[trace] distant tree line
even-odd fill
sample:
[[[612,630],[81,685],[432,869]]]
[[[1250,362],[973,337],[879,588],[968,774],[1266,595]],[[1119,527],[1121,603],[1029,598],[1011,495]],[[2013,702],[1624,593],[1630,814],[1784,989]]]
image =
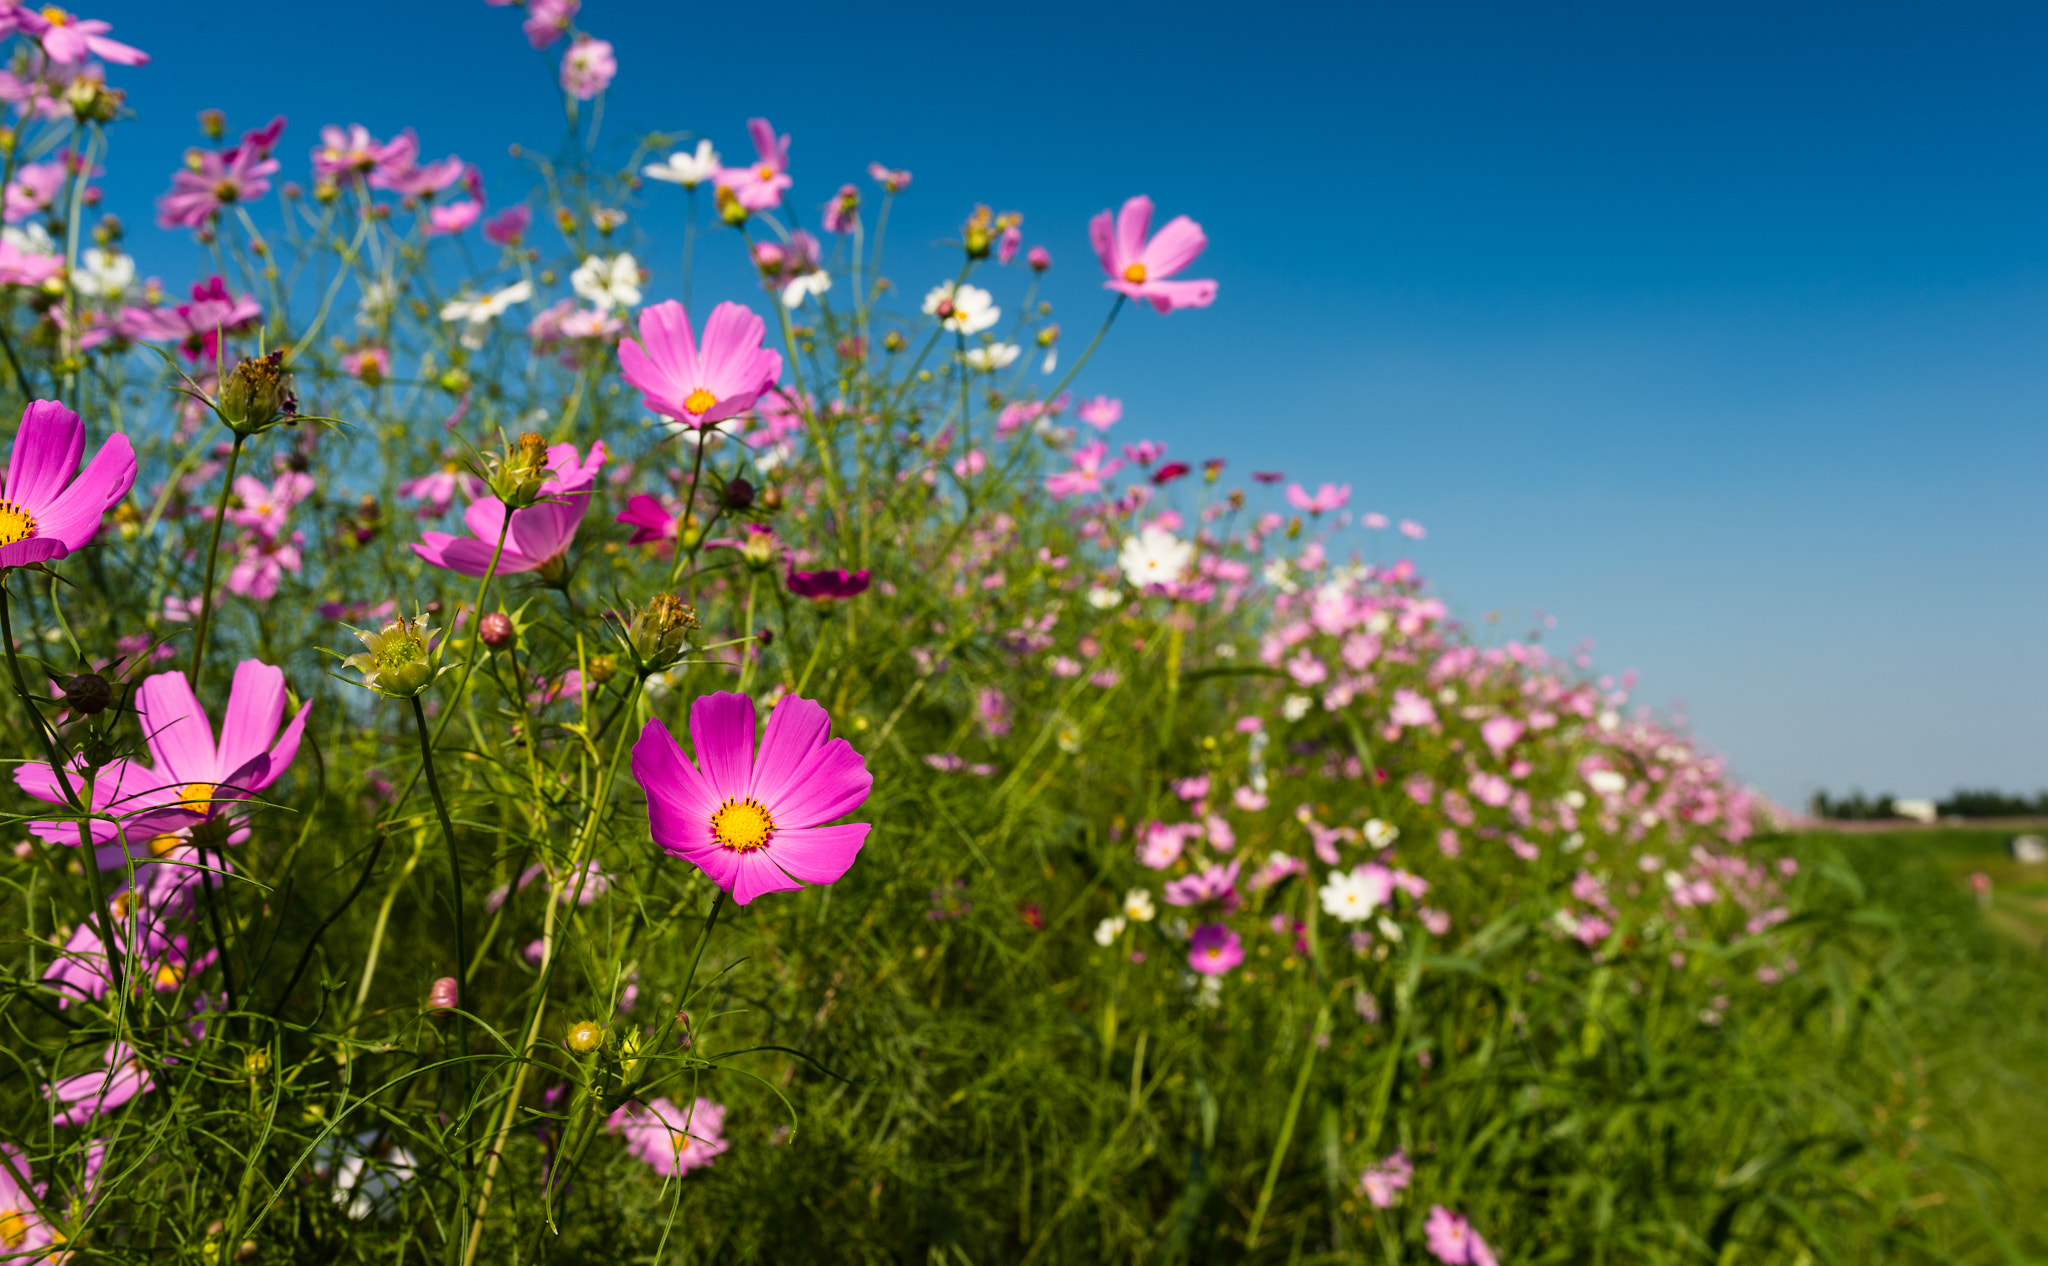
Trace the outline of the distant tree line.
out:
[[[1958,789],[1938,803],[1936,808],[1942,817],[1985,818],[2048,816],[2048,791],[2039,792],[2031,797],[1989,789]],[[1852,821],[1900,818],[1895,806],[1895,797],[1890,793],[1868,796],[1860,790],[1853,790],[1844,796],[1835,797],[1818,790],[1809,798],[1809,813],[1816,818]]]

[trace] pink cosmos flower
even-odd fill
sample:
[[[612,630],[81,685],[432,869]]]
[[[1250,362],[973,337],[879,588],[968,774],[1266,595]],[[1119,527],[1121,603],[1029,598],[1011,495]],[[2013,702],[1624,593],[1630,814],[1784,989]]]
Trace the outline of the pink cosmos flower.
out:
[[[612,43],[587,36],[578,36],[564,54],[560,69],[560,83],[563,90],[578,100],[591,100],[604,91],[618,72]]]
[[[136,460],[130,440],[118,432],[107,438],[83,472],[77,471],[84,444],[84,429],[78,416],[58,402],[38,400],[26,406],[12,448],[4,486],[0,491],[0,569],[60,559],[93,541],[103,514],[127,495],[136,474]]]
[[[1294,508],[1310,514],[1318,514],[1339,509],[1347,503],[1351,492],[1350,485],[1336,485],[1324,483],[1312,497],[1299,483],[1288,486],[1285,495],[1287,500]]]
[[[105,37],[111,26],[106,21],[82,19],[53,5],[37,10],[24,5],[13,6],[15,20],[22,30],[36,38],[51,61],[62,64],[83,63],[92,55],[115,64],[134,66],[147,65],[150,59],[146,53]]]
[[[629,1152],[665,1177],[679,1177],[697,1168],[709,1167],[731,1144],[721,1135],[727,1108],[699,1096],[691,1109],[682,1109],[664,1096],[644,1104],[630,1103],[622,1106],[607,1119],[606,1131],[623,1136]]]
[[[1200,975],[1220,977],[1241,964],[1245,956],[1241,940],[1236,932],[1221,924],[1205,924],[1195,929],[1191,938],[1187,962],[1191,969]]]
[[[1121,460],[1108,457],[1108,445],[1100,440],[1078,447],[1073,454],[1073,468],[1046,476],[1044,485],[1048,494],[1055,500],[1105,491],[1109,481],[1124,464]]]
[[[344,373],[374,385],[391,375],[391,360],[388,350],[380,346],[369,346],[345,353],[340,358],[341,367]]]
[[[1361,1177],[1359,1189],[1374,1207],[1382,1209],[1392,1207],[1401,1191],[1412,1183],[1413,1168],[1404,1151],[1398,1150],[1365,1170]]]
[[[1480,727],[1482,739],[1497,757],[1504,755],[1524,734],[1526,727],[1522,721],[1508,716],[1496,716],[1487,719]]]
[[[321,143],[312,150],[312,164],[316,176],[344,180],[357,179],[400,161],[409,162],[416,148],[401,137],[387,143],[377,140],[362,125],[353,124],[346,128],[330,124],[321,129]]]
[[[828,232],[837,233],[850,232],[856,223],[859,204],[859,191],[855,185],[849,183],[843,185],[824,208],[823,225]]]
[[[421,502],[418,513],[421,518],[436,518],[447,511],[458,492],[470,500],[481,496],[485,489],[484,482],[451,459],[442,469],[400,484],[396,490],[399,498]]]
[[[429,197],[461,182],[473,170],[457,156],[452,155],[444,159],[422,165],[417,162],[419,144],[416,134],[409,128],[392,140],[390,158],[373,170],[368,179],[369,186],[414,198]]]
[[[1166,280],[1186,266],[1206,247],[1206,239],[1197,223],[1185,216],[1176,217],[1147,242],[1154,203],[1142,194],[1128,200],[1114,218],[1105,209],[1090,221],[1090,239],[1109,278],[1104,287],[1132,298],[1151,301],[1158,312],[1165,313],[1180,307],[1207,307],[1215,298],[1218,284],[1212,280],[1176,281]]]
[[[307,699],[288,723],[282,719],[287,701],[285,676],[280,669],[251,658],[237,665],[218,740],[184,673],[176,670],[147,678],[137,692],[138,715],[154,765],[147,769],[131,763],[127,781],[131,793],[148,780],[157,784],[157,793],[144,798],[160,810],[183,814],[191,824],[225,816],[237,802],[255,796],[279,780],[294,762],[311,704]],[[41,798],[52,798],[17,776],[24,790]],[[47,766],[25,765],[22,770],[39,770],[44,783],[49,782]]]
[[[1242,862],[1234,860],[1227,865],[1214,864],[1200,871],[1166,883],[1163,892],[1164,898],[1169,905],[1188,907],[1216,904],[1226,916],[1235,910],[1240,902],[1236,885]]]
[[[653,495],[637,494],[628,500],[626,508],[616,516],[616,521],[633,526],[634,532],[627,543],[636,545],[671,541],[676,537],[679,517]]]
[[[303,533],[294,533],[290,538],[278,538],[256,532],[246,534],[238,544],[238,551],[224,583],[229,592],[261,602],[267,601],[277,594],[284,572],[300,573],[303,561],[300,550],[304,540]]]
[[[231,296],[222,277],[215,275],[205,282],[193,284],[191,301],[170,307],[124,307],[114,323],[118,334],[136,340],[176,340],[186,358],[196,362],[213,361],[220,336],[245,332],[261,318],[263,308],[250,296]]]
[[[1452,1213],[1441,1205],[1432,1207],[1425,1229],[1428,1250],[1447,1266],[1496,1266],[1496,1258],[1485,1242],[1463,1217]]]
[[[14,179],[6,185],[4,197],[4,218],[7,223],[17,223],[49,207],[61,190],[67,178],[64,164],[59,161],[25,164],[16,170]]]
[[[580,0],[530,0],[527,17],[522,23],[522,28],[534,50],[545,50],[568,32],[580,7]]]
[[[1013,261],[1021,245],[1021,214],[1013,214],[1008,225],[999,235],[996,247],[996,257],[999,265],[1007,265]]]
[[[46,1096],[63,1108],[53,1119],[57,1126],[79,1125],[125,1104],[154,1088],[154,1081],[133,1049],[124,1043],[115,1042],[104,1052],[107,1066],[105,1072],[89,1072],[60,1079],[46,1088]]]
[[[1389,524],[1389,520],[1385,515],[1377,512],[1369,512],[1362,517],[1360,521],[1363,526],[1371,530],[1384,530]]]
[[[63,270],[63,260],[55,255],[35,254],[21,250],[12,242],[0,241],[0,284],[38,287]],[[61,312],[61,308],[52,308],[53,314]]]
[[[844,569],[832,569],[809,572],[797,572],[792,561],[786,574],[787,589],[796,596],[824,601],[841,600],[857,596],[867,590],[870,584],[870,571],[866,569],[850,572]]]
[[[251,476],[238,476],[234,484],[234,500],[239,503],[226,511],[227,521],[242,527],[252,528],[274,538],[283,531],[290,510],[314,490],[315,482],[311,475],[287,470],[280,474],[273,484],[267,486]]]
[[[893,194],[908,188],[912,182],[912,173],[907,170],[893,170],[877,162],[870,162],[867,171],[871,178],[883,186],[886,192]]]
[[[521,241],[532,220],[532,210],[523,204],[510,207],[485,222],[483,233],[488,241],[503,246],[515,246]]]
[[[548,468],[553,472],[540,489],[546,499],[512,512],[496,572],[502,575],[559,569],[586,512],[597,473],[608,457],[601,439],[593,443],[586,458],[579,460],[573,443],[557,444],[548,449]],[[472,535],[463,538],[436,531],[425,532],[412,551],[431,564],[477,578],[487,573],[508,511],[497,497],[482,497],[466,509],[463,522]]]
[[[787,173],[790,138],[786,133],[778,137],[766,118],[753,118],[748,121],[748,128],[757,152],[757,161],[750,166],[721,168],[715,179],[718,187],[730,189],[743,207],[752,211],[772,209],[780,204],[782,192],[794,183]]]
[[[756,713],[753,701],[745,695],[723,692],[699,697],[691,707],[690,728],[698,763],[691,763],[659,717],[648,722],[633,750],[633,772],[647,794],[652,836],[663,849],[692,863],[743,906],[762,894],[836,882],[853,865],[871,828],[865,823],[826,825],[861,805],[874,784],[861,756],[844,739],[829,739],[830,717],[816,701],[786,695],[775,704],[756,754]]]
[[[1424,727],[1434,724],[1438,718],[1432,702],[1412,689],[1396,689],[1389,719],[1394,726],[1405,727]]]
[[[1412,520],[1402,520],[1397,527],[1401,534],[1411,539],[1418,540],[1424,539],[1427,534],[1423,526]]]
[[[0,1142],[0,1154],[4,1154],[4,1160],[0,1160],[0,1226],[7,1226],[6,1243],[9,1253],[28,1258],[56,1242],[56,1232],[38,1210],[47,1195],[46,1184],[34,1182],[32,1171],[26,1156],[18,1146]]]
[[[205,228],[226,206],[258,200],[271,189],[267,177],[278,171],[280,163],[255,149],[238,146],[223,153],[199,150],[199,167],[181,170],[173,174],[171,190],[157,199],[157,223],[164,228]]]
[[[1122,418],[1123,406],[1120,399],[1099,395],[1093,399],[1083,402],[1077,411],[1078,418],[1083,422],[1099,430],[1106,431]]]
[[[642,309],[639,319],[639,341],[622,341],[618,349],[623,379],[642,392],[645,405],[655,413],[701,429],[747,410],[779,378],[782,368],[781,354],[761,346],[766,326],[757,314],[737,303],[719,303],[706,323],[701,350],[694,338],[689,316],[681,304],[671,300]]]

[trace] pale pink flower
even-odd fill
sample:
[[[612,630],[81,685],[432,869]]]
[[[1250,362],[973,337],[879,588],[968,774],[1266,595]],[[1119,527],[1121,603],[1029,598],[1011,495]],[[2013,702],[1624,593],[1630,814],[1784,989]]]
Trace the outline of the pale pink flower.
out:
[[[1384,1209],[1394,1206],[1400,1191],[1410,1186],[1414,1168],[1403,1151],[1398,1150],[1365,1170],[1361,1177],[1359,1189],[1374,1207]]]
[[[473,535],[459,538],[436,530],[423,533],[422,541],[410,546],[417,555],[431,564],[471,576],[485,576],[502,531],[504,541],[496,572],[502,575],[559,568],[585,514],[598,471],[609,456],[602,440],[596,441],[581,461],[570,442],[548,448],[548,467],[552,473],[539,490],[546,499],[511,512],[510,529],[505,529],[506,506],[497,497],[482,497],[466,509],[463,522]]]
[[[1286,499],[1294,508],[1310,514],[1319,514],[1339,509],[1347,503],[1351,492],[1350,485],[1322,484],[1316,493],[1311,495],[1299,483],[1288,486],[1285,493]]]
[[[788,173],[790,138],[786,133],[778,137],[769,121],[764,118],[753,118],[748,121],[749,132],[757,151],[757,161],[749,166],[722,168],[715,179],[719,187],[730,189],[743,207],[752,211],[768,210],[780,205],[782,193],[794,183]]]
[[[871,178],[883,186],[886,192],[892,194],[908,188],[912,182],[912,173],[907,170],[893,170],[877,162],[870,162],[867,171]]]
[[[1076,411],[1079,420],[1099,430],[1106,431],[1122,418],[1123,406],[1120,399],[1099,395],[1093,399],[1083,402]]]
[[[604,91],[618,72],[612,43],[587,36],[578,36],[564,53],[560,69],[560,83],[564,92],[579,100],[591,100]]]
[[[722,692],[699,697],[691,707],[690,730],[698,761],[689,760],[659,717],[648,722],[633,750],[633,772],[647,795],[651,834],[663,850],[691,862],[743,906],[762,894],[837,882],[855,861],[872,827],[865,823],[827,825],[862,804],[874,782],[860,754],[842,739],[830,739],[830,717],[819,703],[791,695],[776,701],[757,752],[755,703],[745,695]]]
[[[1167,903],[1174,906],[1189,907],[1216,904],[1227,915],[1235,910],[1240,902],[1235,888],[1242,861],[1233,860],[1227,865],[1213,864],[1200,871],[1169,882],[1164,886],[1163,895]]]
[[[290,511],[315,489],[315,481],[311,475],[287,470],[280,474],[270,486],[248,475],[238,476],[233,485],[233,503],[226,512],[226,520],[238,526],[255,529],[267,536],[278,537],[283,531]]]
[[[843,185],[824,208],[823,225],[828,232],[837,233],[850,232],[858,221],[859,191],[855,185],[849,183]]]
[[[7,223],[17,223],[49,207],[62,189],[68,177],[65,165],[58,161],[25,164],[17,168],[14,178],[6,185],[4,199],[4,218]]]
[[[700,429],[745,411],[779,378],[782,368],[781,354],[761,346],[766,326],[760,317],[740,304],[728,302],[716,306],[705,326],[702,348],[696,343],[687,312],[673,300],[645,307],[639,317],[639,341],[622,341],[618,349],[623,379],[640,390],[650,411]]]
[[[1526,727],[1522,721],[1508,716],[1496,716],[1487,719],[1480,727],[1482,739],[1497,757],[1505,754],[1525,733]]]
[[[580,8],[580,0],[529,0],[526,17],[522,24],[522,28],[534,50],[545,50],[569,31]]]
[[[123,1042],[110,1044],[105,1053],[106,1069],[59,1079],[46,1088],[45,1096],[62,1109],[53,1117],[55,1126],[68,1126],[82,1124],[129,1102],[154,1088],[154,1081],[133,1049]]]
[[[359,179],[401,160],[410,162],[414,148],[401,138],[388,143],[376,139],[362,125],[353,124],[346,128],[330,124],[321,129],[321,143],[312,150],[312,163],[316,176],[345,180]]]
[[[203,229],[227,206],[259,200],[270,188],[267,178],[279,169],[279,163],[262,152],[239,145],[227,152],[199,151],[199,167],[180,170],[172,176],[172,189],[157,200],[159,227]]]
[[[1178,216],[1147,241],[1153,207],[1151,200],[1141,195],[1128,200],[1114,218],[1106,209],[1090,220],[1090,239],[1109,278],[1103,286],[1131,298],[1150,301],[1161,314],[1182,307],[1206,307],[1215,299],[1218,284],[1212,280],[1168,281],[1205,249],[1206,239],[1197,223],[1185,216]]]
[[[51,61],[62,64],[83,63],[93,56],[115,64],[134,66],[147,65],[150,59],[146,53],[105,37],[111,26],[105,21],[80,18],[53,5],[38,10],[25,5],[14,5],[13,19],[23,31],[37,39]]]
[[[513,206],[486,221],[483,232],[488,241],[503,246],[513,246],[519,244],[532,221],[532,210],[523,204]]]
[[[1121,469],[1123,462],[1108,456],[1108,445],[1101,441],[1095,441],[1075,449],[1072,468],[1046,476],[1044,483],[1048,495],[1057,500],[1071,496],[1092,494],[1106,490],[1108,480]]]
[[[1402,520],[1399,524],[1399,530],[1401,534],[1411,539],[1420,540],[1426,537],[1426,530],[1418,522],[1411,520]]]
[[[228,591],[260,602],[267,601],[276,595],[285,571],[297,574],[302,570],[302,558],[299,547],[303,544],[303,534],[295,533],[289,538],[276,538],[257,532],[243,536],[225,582]]]
[[[690,1109],[683,1109],[664,1096],[644,1104],[630,1103],[620,1106],[607,1120],[605,1131],[623,1136],[630,1153],[665,1177],[679,1177],[695,1169],[712,1165],[731,1145],[722,1133],[727,1107],[699,1096]]]
[[[1392,725],[1406,727],[1423,727],[1435,724],[1437,717],[1434,706],[1428,699],[1413,690],[1403,688],[1395,690],[1394,701],[1389,715]]]
[[[64,264],[60,256],[29,253],[20,249],[12,242],[0,240],[0,284],[39,287],[63,270]],[[62,312],[62,308],[52,308],[52,314]],[[112,332],[103,331],[102,338]]]

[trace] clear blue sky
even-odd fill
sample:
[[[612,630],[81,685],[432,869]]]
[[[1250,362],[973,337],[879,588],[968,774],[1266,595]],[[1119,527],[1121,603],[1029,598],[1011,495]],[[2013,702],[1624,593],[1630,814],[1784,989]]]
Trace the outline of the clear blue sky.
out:
[[[793,201],[812,208],[874,158],[917,173],[895,224],[891,271],[906,288],[936,279],[944,258],[917,259],[976,200],[1025,211],[1027,238],[1055,251],[1054,298],[1070,331],[1092,328],[1099,306],[1083,228],[1087,215],[1137,191],[1203,222],[1213,243],[1198,272],[1222,282],[1212,310],[1126,319],[1080,386],[1125,398],[1124,433],[1165,438],[1177,453],[1352,482],[1358,507],[1423,520],[1431,536],[1412,552],[1461,614],[1519,630],[1537,607],[1559,616],[1558,643],[1594,636],[1603,667],[1641,669],[1640,699],[1684,709],[1742,776],[1789,801],[1818,786],[1939,795],[1957,784],[2048,787],[2048,82],[2048,10],[2038,5],[1535,2],[1335,5],[1146,3],[727,5],[588,0],[580,23],[621,51],[604,134],[691,128],[740,154],[751,113],[795,134]],[[528,51],[513,12],[465,0],[188,6],[113,0],[92,10],[157,61],[116,73],[142,118],[118,128],[107,204],[131,222],[142,267],[177,283],[194,264],[189,248],[144,226],[203,106],[225,107],[237,128],[288,112],[287,174],[299,174],[319,123],[418,128],[427,152],[472,158],[501,196],[525,187],[507,142],[553,147],[562,130],[550,56]],[[672,245],[682,197],[654,190],[639,225]],[[700,296],[746,285],[730,267],[700,275]],[[657,254],[655,294],[673,294],[675,261]]]

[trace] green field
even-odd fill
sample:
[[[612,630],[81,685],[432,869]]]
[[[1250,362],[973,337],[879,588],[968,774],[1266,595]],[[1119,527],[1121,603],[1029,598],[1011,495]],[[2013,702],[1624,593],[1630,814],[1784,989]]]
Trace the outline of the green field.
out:
[[[1853,978],[1869,1024],[1863,1035],[1865,1069],[1879,1073],[1886,1064],[1897,1092],[1881,1119],[1868,1122],[1872,1139],[1897,1139],[1892,1156],[1903,1168],[1919,1170],[1919,1205],[1949,1204],[1961,1223],[1976,1223],[1985,1238],[1968,1260],[2048,1261],[2048,866],[2016,864],[2007,854],[2011,831],[1948,829],[1856,834],[1817,832],[1792,837],[1788,845],[1840,898],[1827,963],[1814,966],[1846,977],[1833,992],[1847,998]],[[1969,878],[1978,871],[1994,881],[1990,904],[1981,904]]]

